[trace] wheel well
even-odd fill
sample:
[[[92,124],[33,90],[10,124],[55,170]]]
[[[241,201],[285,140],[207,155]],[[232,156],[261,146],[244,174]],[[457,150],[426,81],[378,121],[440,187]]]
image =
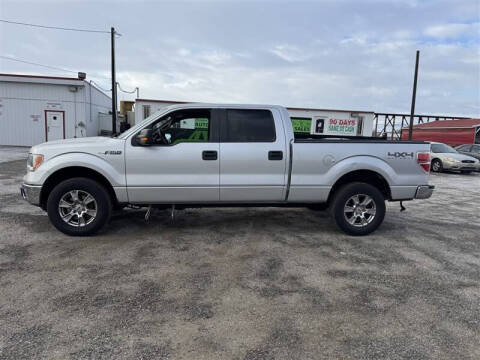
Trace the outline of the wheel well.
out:
[[[67,167],[59,170],[50,175],[45,182],[42,187],[40,198],[40,205],[45,211],[48,197],[53,188],[61,182],[68,179],[76,177],[82,177],[91,179],[96,181],[103,185],[107,190],[111,198],[114,205],[118,203],[115,193],[111,184],[103,175],[96,171],[89,168],[83,167]]]
[[[348,173],[339,178],[330,191],[328,199],[329,204],[331,199],[337,190],[342,186],[349,183],[356,182],[364,182],[369,184],[375,187],[384,195],[385,199],[391,199],[391,192],[388,183],[383,176],[374,171],[368,170],[356,170]]]

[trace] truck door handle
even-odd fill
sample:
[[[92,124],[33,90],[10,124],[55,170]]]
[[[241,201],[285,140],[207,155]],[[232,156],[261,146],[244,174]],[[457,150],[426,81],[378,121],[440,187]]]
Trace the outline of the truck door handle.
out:
[[[202,154],[202,159],[205,160],[217,160],[218,156],[218,155],[217,151],[203,151]]]
[[[269,151],[268,154],[268,159],[271,160],[283,160],[283,152],[281,151]]]

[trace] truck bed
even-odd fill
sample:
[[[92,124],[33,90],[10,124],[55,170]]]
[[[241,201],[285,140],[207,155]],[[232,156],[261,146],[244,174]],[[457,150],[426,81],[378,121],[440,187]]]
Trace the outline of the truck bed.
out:
[[[294,141],[297,143],[313,143],[338,142],[361,143],[391,143],[414,144],[428,144],[424,141],[414,140],[415,141],[393,140],[389,140],[382,137],[351,136],[325,135],[301,134],[294,133]]]

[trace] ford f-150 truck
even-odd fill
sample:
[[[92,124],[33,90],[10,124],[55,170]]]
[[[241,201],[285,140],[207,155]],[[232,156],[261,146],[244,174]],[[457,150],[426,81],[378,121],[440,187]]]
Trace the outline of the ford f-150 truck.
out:
[[[31,148],[21,193],[25,199],[47,211],[50,220],[57,229],[69,235],[88,235],[96,233],[107,223],[113,210],[127,206],[157,207],[244,206],[323,206],[329,209],[338,227],[350,235],[364,235],[372,232],[382,223],[386,210],[385,201],[399,201],[429,198],[434,188],[428,184],[430,165],[430,143],[390,141],[373,138],[354,138],[294,134],[290,117],[286,109],[280,106],[200,104],[184,104],[165,108],[115,138],[96,137],[62,140],[40,144]]]

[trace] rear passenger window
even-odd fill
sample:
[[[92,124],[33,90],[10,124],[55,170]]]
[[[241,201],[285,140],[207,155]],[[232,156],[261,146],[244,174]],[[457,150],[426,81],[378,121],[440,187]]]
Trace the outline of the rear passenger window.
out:
[[[226,126],[222,126],[223,131],[223,135],[222,137],[224,142],[274,142],[276,139],[274,120],[271,111],[267,110],[241,110],[231,109],[227,111]]]

